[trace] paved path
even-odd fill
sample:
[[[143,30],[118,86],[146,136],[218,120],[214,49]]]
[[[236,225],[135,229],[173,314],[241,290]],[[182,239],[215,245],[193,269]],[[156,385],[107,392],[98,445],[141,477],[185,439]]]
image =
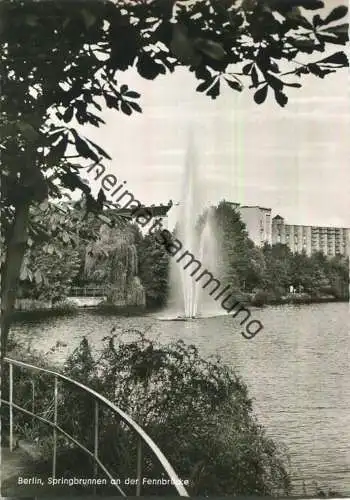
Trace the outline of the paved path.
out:
[[[39,476],[35,471],[36,462],[31,456],[22,449],[18,448],[11,452],[9,448],[3,447],[1,451],[1,497],[33,497],[46,495],[51,496],[64,493],[65,498],[74,495],[75,491],[71,488],[55,488],[44,485],[32,484],[21,484],[21,478],[29,479],[34,478],[33,484],[37,481]]]
[[[6,446],[1,449],[1,492],[2,496],[15,496],[20,493],[24,493],[23,489],[18,484],[18,477],[27,476],[32,466],[32,460],[22,449],[17,449],[11,452]]]
[[[13,500],[17,498],[33,500],[33,497],[43,500],[54,497],[54,500],[62,500],[73,497],[80,496],[87,500],[91,498],[91,487],[76,489],[75,487],[63,486],[51,486],[47,485],[47,477],[43,474],[38,474],[35,470],[38,461],[29,454],[24,449],[18,448],[11,452],[7,446],[1,449],[1,472],[0,476],[1,482],[1,490],[0,499],[9,500],[9,496]],[[20,484],[19,478],[32,479],[32,484]],[[113,498],[118,497],[118,493],[114,487],[110,494],[113,494]],[[42,484],[38,481],[41,477]]]

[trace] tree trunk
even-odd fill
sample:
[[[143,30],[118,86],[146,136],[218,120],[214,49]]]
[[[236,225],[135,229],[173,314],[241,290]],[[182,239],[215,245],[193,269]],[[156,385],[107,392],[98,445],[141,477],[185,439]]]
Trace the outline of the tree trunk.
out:
[[[28,233],[29,210],[30,202],[28,201],[16,207],[14,220],[11,232],[6,241],[6,257],[2,275],[1,310],[1,359],[3,359],[6,355],[9,332],[12,320],[21,268],[27,243]]]

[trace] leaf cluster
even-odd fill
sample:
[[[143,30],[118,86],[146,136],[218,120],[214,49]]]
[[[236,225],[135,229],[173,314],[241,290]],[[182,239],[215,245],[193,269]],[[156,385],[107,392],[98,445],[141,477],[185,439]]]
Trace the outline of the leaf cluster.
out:
[[[288,491],[289,481],[285,468],[285,458],[275,443],[266,438],[263,430],[256,421],[246,387],[240,378],[216,357],[204,359],[194,345],[187,345],[180,341],[169,344],[160,344],[138,330],[128,330],[105,337],[105,349],[95,359],[94,363],[86,339],[66,362],[66,372],[81,381],[103,389],[104,394],[139,421],[160,447],[181,477],[190,477],[191,494],[269,494],[273,491]],[[129,474],[123,465],[132,465],[135,451],[132,445],[128,447],[131,435],[110,428],[106,435],[108,452],[119,465],[121,476]],[[161,477],[161,472],[145,453],[145,470],[150,477]],[[112,438],[118,438],[118,447],[112,447]],[[124,450],[124,460],[120,462],[120,449]],[[108,418],[108,427],[112,424]]]
[[[323,7],[323,2],[316,0],[253,0],[233,1],[203,0],[195,2],[153,0],[116,2],[104,0],[84,4],[76,0],[61,2],[5,0],[1,4],[2,22],[0,58],[3,66],[1,134],[2,138],[5,218],[10,216],[9,208],[24,199],[41,201],[49,194],[59,197],[63,188],[82,190],[92,203],[91,193],[81,179],[79,168],[85,160],[97,163],[110,157],[100,146],[81,134],[79,127],[86,125],[99,126],[103,124],[102,109],[108,107],[129,115],[142,110],[138,102],[140,94],[121,81],[120,74],[132,66],[143,78],[150,79],[173,72],[177,66],[186,66],[200,82],[196,89],[215,99],[224,84],[236,91],[242,90],[245,80],[254,91],[254,100],[261,105],[269,91],[281,107],[287,103],[286,88],[301,85],[290,77],[311,73],[321,78],[349,64],[343,51],[311,62],[300,60],[315,53],[323,54],[330,45],[345,45],[347,38],[347,24],[342,21],[347,11],[344,6],[335,7],[327,16],[309,13]],[[70,160],[80,158],[78,167]]]

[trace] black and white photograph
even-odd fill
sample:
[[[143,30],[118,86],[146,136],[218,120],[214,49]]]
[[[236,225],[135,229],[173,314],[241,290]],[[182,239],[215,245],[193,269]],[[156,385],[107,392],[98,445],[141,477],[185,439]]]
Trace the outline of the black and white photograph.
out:
[[[350,189],[350,138],[348,8],[345,0],[2,0],[0,4],[1,58],[1,145],[1,498],[110,498],[128,496],[275,498],[350,498],[350,325],[349,321]]]

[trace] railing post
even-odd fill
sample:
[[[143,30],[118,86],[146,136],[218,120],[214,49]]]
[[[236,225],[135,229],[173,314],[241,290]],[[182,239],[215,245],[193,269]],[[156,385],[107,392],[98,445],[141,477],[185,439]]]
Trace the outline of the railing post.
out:
[[[98,457],[98,402],[99,401],[95,400],[95,419],[94,438],[94,477],[98,476],[97,475],[97,461],[96,461]]]
[[[33,428],[34,430],[35,414],[35,382],[32,378],[31,382],[32,388],[32,414],[33,412],[32,423]]]
[[[57,418],[58,396],[58,380],[57,376],[55,376],[54,383],[54,417],[53,438],[53,454],[52,471],[52,475],[53,479],[55,479],[56,473],[56,469],[57,447]]]
[[[137,449],[137,468],[136,475],[137,479],[136,486],[136,496],[140,496],[141,495],[142,475],[142,463],[143,459],[142,452],[142,440],[139,436],[138,438]]]
[[[96,479],[98,470],[98,466],[97,461],[98,457],[98,453],[99,431],[99,405],[97,400],[95,400],[94,423],[94,479]],[[96,486],[94,486],[94,495],[96,495]]]
[[[9,428],[9,445],[10,451],[13,451],[13,366],[11,362],[9,364]]]

